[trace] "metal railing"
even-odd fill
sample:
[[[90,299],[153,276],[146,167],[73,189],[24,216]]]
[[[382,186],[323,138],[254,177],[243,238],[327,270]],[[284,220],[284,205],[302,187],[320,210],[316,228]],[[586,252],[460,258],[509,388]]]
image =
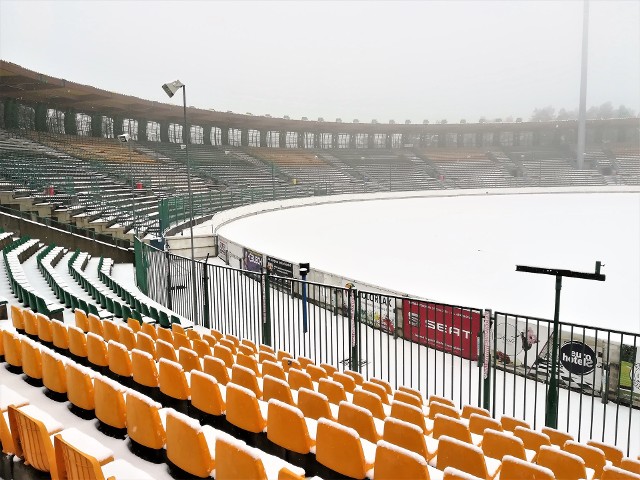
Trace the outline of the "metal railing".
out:
[[[483,336],[483,310],[306,281],[270,274],[267,270],[251,271],[196,261],[196,278],[192,279],[191,260],[136,241],[136,274],[139,287],[153,299],[201,325],[287,351],[294,357],[306,356],[317,364],[327,363],[341,370],[349,369],[360,372],[367,378],[376,377],[387,381],[394,387],[402,385],[418,389],[426,395],[438,395],[450,398],[460,405],[468,404],[488,408],[496,418],[506,415],[524,419],[537,429],[544,425],[547,392],[550,378],[549,342],[552,337],[553,321],[499,312],[492,314],[490,332]],[[561,322],[558,369],[560,392],[558,407],[558,428],[567,430],[579,440],[591,438],[616,444],[628,452],[640,449],[640,438],[635,434],[640,428],[640,335]],[[489,338],[488,358],[483,358],[483,338]],[[193,306],[193,288],[200,302]],[[485,379],[483,360],[487,362],[488,374]]]

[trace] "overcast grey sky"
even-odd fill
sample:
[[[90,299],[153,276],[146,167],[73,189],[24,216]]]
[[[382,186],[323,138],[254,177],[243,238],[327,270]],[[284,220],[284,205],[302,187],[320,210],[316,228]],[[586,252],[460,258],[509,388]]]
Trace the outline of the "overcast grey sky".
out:
[[[58,1],[0,0],[0,57],[36,71],[109,90],[153,100],[168,101],[159,85],[178,78],[187,85],[188,104],[223,111],[284,116],[369,121],[440,120],[445,118],[452,122],[511,116],[528,118],[536,107],[548,105],[573,109],[578,107],[583,3],[578,1],[336,2],[286,2]],[[591,1],[588,106],[608,101],[640,111],[640,1]]]

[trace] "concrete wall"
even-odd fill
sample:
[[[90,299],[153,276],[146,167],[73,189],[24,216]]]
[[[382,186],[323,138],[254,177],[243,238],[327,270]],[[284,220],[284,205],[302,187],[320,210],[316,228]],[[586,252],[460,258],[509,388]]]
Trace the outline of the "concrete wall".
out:
[[[50,244],[54,244],[73,250],[78,249],[89,253],[93,256],[103,256],[111,258],[116,262],[121,263],[134,263],[134,255],[133,250],[129,250],[104,243],[41,224],[5,213],[0,212],[0,226],[6,231],[12,232],[17,236],[28,236],[31,238],[36,238],[45,243]]]

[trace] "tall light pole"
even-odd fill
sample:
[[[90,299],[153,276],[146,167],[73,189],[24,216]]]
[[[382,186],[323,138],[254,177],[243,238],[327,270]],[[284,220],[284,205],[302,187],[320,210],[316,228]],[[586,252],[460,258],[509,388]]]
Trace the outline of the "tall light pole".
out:
[[[161,87],[171,99],[181,87],[183,92],[183,139],[185,143],[185,148],[187,172],[187,181],[189,200],[189,205],[190,217],[189,221],[190,227],[190,249],[191,255],[192,277],[193,307],[194,323],[197,323],[198,309],[196,308],[197,304],[196,275],[194,248],[194,244],[193,223],[194,219],[193,210],[193,202],[190,175],[190,163],[188,146],[190,133],[187,123],[186,102],[186,86],[178,80],[165,84]]]
[[[138,233],[138,229],[136,221],[135,199],[134,176],[133,164],[132,159],[131,142],[131,138],[130,134],[122,134],[117,136],[121,143],[126,143],[128,147],[129,158],[129,162],[131,181],[132,205],[131,209],[132,211],[132,218],[134,233],[135,237]]]

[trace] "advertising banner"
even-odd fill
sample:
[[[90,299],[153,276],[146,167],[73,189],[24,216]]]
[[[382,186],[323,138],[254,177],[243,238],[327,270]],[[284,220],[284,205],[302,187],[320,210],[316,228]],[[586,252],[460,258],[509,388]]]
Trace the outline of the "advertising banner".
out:
[[[390,297],[383,294],[359,291],[360,303],[360,320],[370,326],[378,328],[387,333],[393,333],[395,329],[396,317],[395,306],[396,302],[395,297]]]
[[[253,272],[261,273],[264,259],[262,254],[254,251],[244,247],[243,254],[243,265],[244,269]]]
[[[271,275],[275,275],[279,277],[293,278],[294,272],[292,263],[267,255],[266,260],[267,269]],[[291,288],[291,282],[281,278],[271,278],[272,285],[280,287],[288,292]]]
[[[403,300],[404,332],[405,337],[413,341],[466,359],[477,360],[478,356],[478,335],[481,330],[481,311],[460,307],[456,307],[430,302],[407,300]]]
[[[640,394],[640,349],[634,346],[622,344],[620,354],[620,369],[619,384],[620,388],[631,391],[632,389],[635,394]]]
[[[218,240],[218,257],[221,258],[227,265],[229,262],[229,257],[228,246],[227,241],[219,237]]]

